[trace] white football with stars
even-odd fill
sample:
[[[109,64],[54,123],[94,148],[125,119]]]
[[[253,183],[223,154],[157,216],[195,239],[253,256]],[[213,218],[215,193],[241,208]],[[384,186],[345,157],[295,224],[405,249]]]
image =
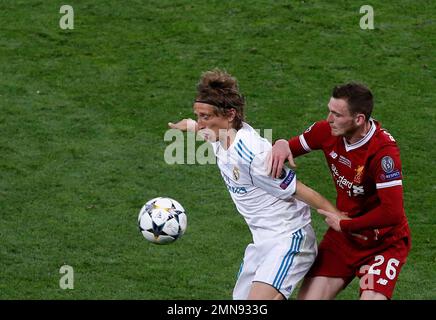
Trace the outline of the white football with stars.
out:
[[[153,243],[160,244],[169,244],[180,238],[185,233],[187,226],[187,216],[183,207],[178,201],[167,197],[159,197],[148,201],[140,210],[138,218],[138,223],[139,229],[145,239]]]

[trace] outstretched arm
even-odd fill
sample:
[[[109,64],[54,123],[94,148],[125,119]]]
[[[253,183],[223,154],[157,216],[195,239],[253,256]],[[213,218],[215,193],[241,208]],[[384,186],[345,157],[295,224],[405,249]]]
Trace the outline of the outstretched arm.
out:
[[[351,220],[347,215],[340,211],[329,201],[320,194],[297,180],[296,191],[294,195],[297,199],[302,200],[313,208],[317,209],[318,213],[319,213],[325,217],[325,222],[336,231],[341,231],[340,222],[342,220]]]
[[[189,119],[184,119],[176,123],[169,122],[168,125],[171,129],[177,129],[183,131],[197,132],[198,130],[197,122],[195,120],[188,118]]]
[[[176,123],[168,122],[168,126],[172,129],[180,130],[186,132],[192,132],[197,133],[197,136],[206,141],[205,136],[205,132],[206,131],[202,130],[199,131],[197,122],[195,120],[188,118],[189,119],[184,119]]]
[[[298,199],[306,203],[315,209],[323,209],[323,210],[335,213],[340,213],[340,211],[328,200],[316,191],[305,185],[301,182],[297,180],[296,185],[296,190],[294,196]]]

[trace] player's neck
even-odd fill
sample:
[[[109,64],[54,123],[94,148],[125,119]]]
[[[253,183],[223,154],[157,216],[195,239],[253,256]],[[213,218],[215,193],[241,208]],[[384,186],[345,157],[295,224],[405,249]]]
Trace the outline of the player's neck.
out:
[[[223,136],[220,132],[220,138],[219,140],[222,147],[226,150],[231,146],[235,139],[237,131],[234,129],[228,129],[230,130],[226,130],[225,134]]]
[[[348,137],[345,137],[346,140],[348,144],[352,144],[356,143],[361,140],[367,135],[371,128],[371,123],[372,122],[368,121],[361,127],[357,128],[357,130],[352,134]]]

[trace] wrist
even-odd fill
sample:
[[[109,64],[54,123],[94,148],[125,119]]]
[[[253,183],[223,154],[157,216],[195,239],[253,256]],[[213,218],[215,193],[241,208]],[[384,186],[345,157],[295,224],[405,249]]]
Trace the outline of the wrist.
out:
[[[275,144],[281,142],[279,143],[284,143],[288,144],[288,141],[284,139],[278,139],[274,141],[273,144],[274,146]]]
[[[352,220],[350,219],[341,219],[339,223],[339,224],[341,231],[346,232],[350,231],[349,228],[350,230],[350,225]]]

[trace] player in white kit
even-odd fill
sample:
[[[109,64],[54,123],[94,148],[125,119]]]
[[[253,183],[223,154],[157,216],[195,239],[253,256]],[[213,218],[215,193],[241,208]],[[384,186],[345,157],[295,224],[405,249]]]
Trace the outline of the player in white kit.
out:
[[[310,206],[336,212],[338,211],[328,200],[296,179],[296,173],[288,168],[284,169],[280,178],[275,179],[267,175],[269,170],[264,166],[271,149],[271,143],[259,135],[251,126],[244,122],[244,99],[239,90],[236,79],[219,69],[203,73],[197,88],[197,95],[193,108],[198,120],[185,119],[175,124],[169,123],[170,128],[195,131],[212,144],[223,179],[239,213],[243,216],[252,234],[253,242],[247,246],[233,293],[233,299],[288,299],[295,287],[308,271],[314,261],[317,251],[315,235],[310,223]]]

